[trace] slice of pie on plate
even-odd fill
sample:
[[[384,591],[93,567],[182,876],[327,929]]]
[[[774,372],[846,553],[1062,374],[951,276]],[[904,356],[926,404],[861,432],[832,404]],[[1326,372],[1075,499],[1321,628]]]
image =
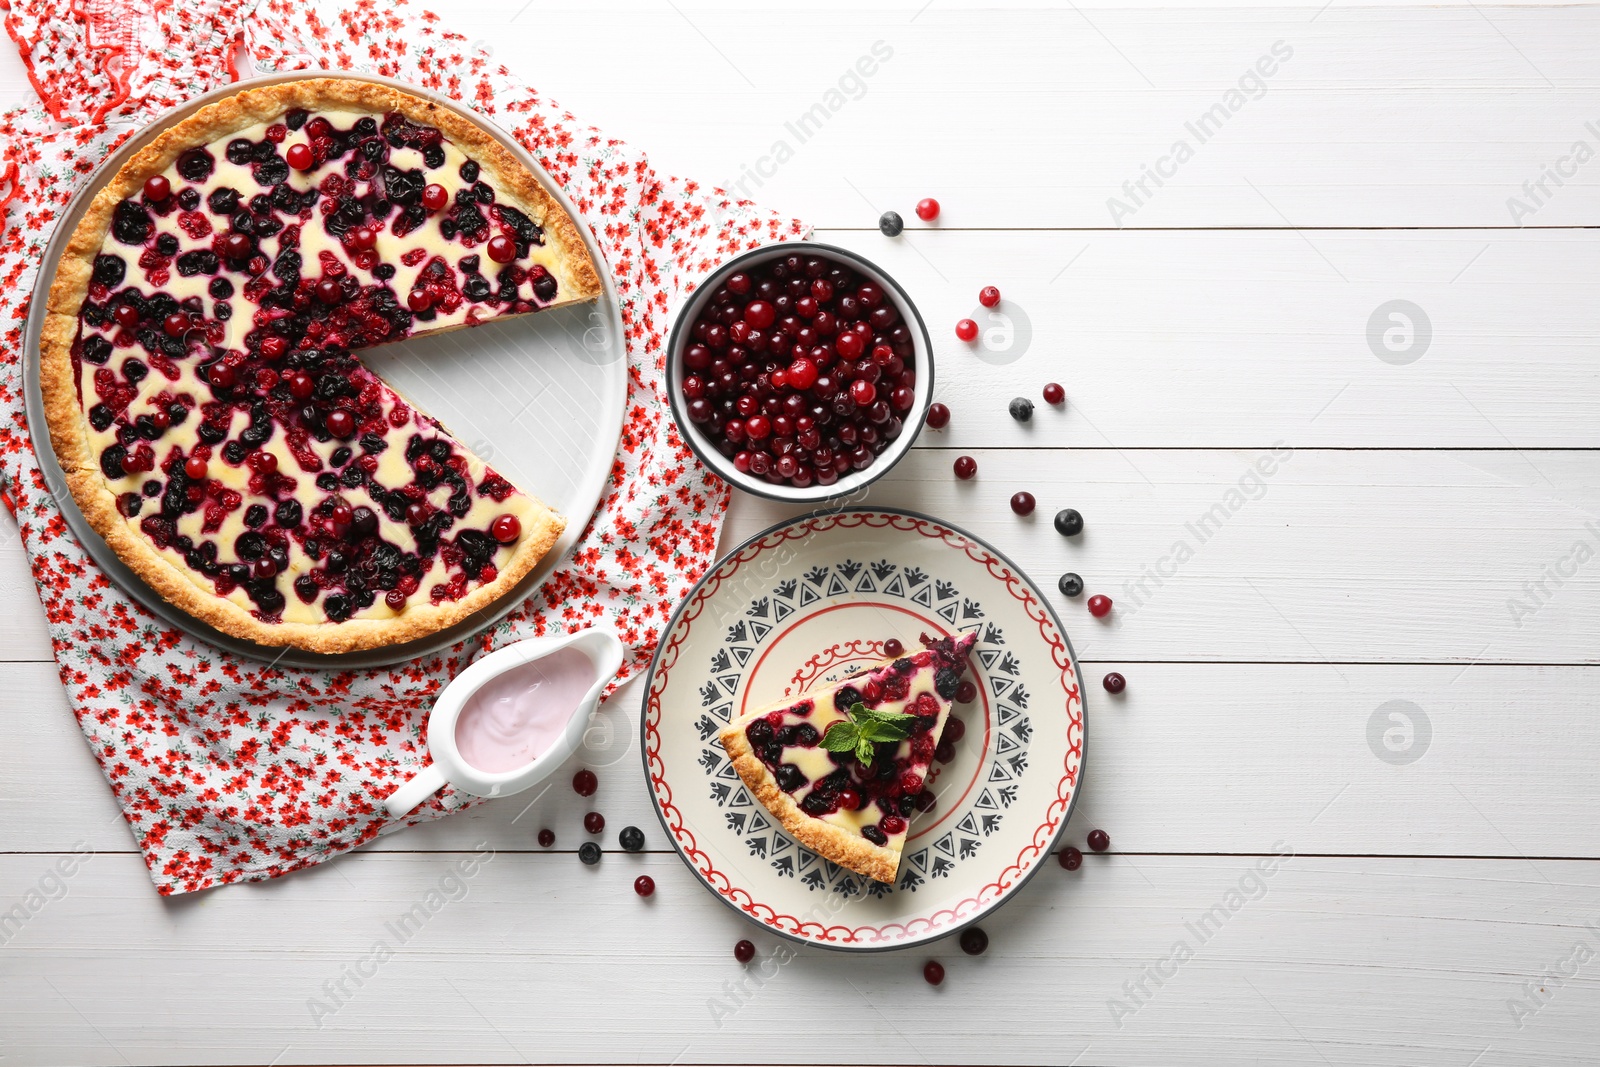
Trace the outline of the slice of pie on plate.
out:
[[[553,546],[565,522],[537,498],[502,477],[353,358],[362,348],[597,297],[602,286],[577,226],[536,178],[489,132],[453,111],[389,87],[351,79],[310,78],[247,90],[204,107],[135,153],[98,193],[72,235],[51,288],[41,344],[41,382],[52,443],[80,509],[116,554],[167,600],[226,634],[260,643],[336,653],[425,637],[489,605],[516,584]]]
[[[924,650],[877,664],[838,683],[780,700],[737,718],[720,731],[719,739],[744,783],[780,824],[804,846],[844,867],[881,882],[894,881],[912,817],[932,798],[925,790],[928,770],[976,637],[970,634],[933,640],[923,635]]]

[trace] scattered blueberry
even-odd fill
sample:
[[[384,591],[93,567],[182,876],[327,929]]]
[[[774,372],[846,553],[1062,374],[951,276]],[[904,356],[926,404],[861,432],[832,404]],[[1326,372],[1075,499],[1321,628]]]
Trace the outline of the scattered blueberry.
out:
[[[974,926],[964,930],[960,936],[960,944],[962,949],[967,955],[982,955],[987,949],[989,942],[987,935],[981,928]]]
[[[643,832],[635,826],[629,826],[622,829],[619,835],[619,843],[624,850],[630,852],[638,852],[644,847],[645,839]]]
[[[884,235],[892,237],[898,236],[902,233],[904,224],[902,217],[895,211],[886,211],[880,217],[878,225],[880,230]]]
[[[599,863],[601,858],[601,848],[593,842],[584,842],[578,849],[579,859],[586,865],[595,865]]]
[[[1077,573],[1067,572],[1062,575],[1058,582],[1058,588],[1063,595],[1070,598],[1077,598],[1083,591],[1083,581]]]
[[[1024,397],[1017,397],[1010,402],[1008,410],[1012,418],[1020,422],[1027,422],[1031,420],[1034,408],[1032,401]]]
[[[1084,524],[1082,515],[1075,509],[1068,508],[1057,512],[1054,518],[1054,525],[1057,532],[1064,536],[1074,536],[1082,532]]]

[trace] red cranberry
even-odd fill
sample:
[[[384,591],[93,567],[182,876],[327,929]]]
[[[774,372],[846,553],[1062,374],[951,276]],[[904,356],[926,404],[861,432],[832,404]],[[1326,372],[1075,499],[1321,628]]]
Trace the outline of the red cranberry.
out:
[[[384,599],[386,606],[397,613],[405,607],[407,600],[407,595],[397,588],[386,591]]]
[[[889,638],[884,642],[883,651],[886,658],[895,659],[901,657],[904,652],[904,645],[899,639],[893,638]]]
[[[1121,694],[1126,689],[1126,681],[1123,675],[1117,672],[1108,672],[1103,679],[1103,688],[1109,693],[1113,695]]]
[[[291,168],[300,171],[310,170],[315,164],[314,154],[309,146],[303,143],[298,143],[289,147],[285,153],[285,160]]]
[[[1087,606],[1090,614],[1097,618],[1102,618],[1109,614],[1113,605],[1111,598],[1101,595],[1095,595],[1088,599]]]
[[[964,737],[966,729],[963,719],[952,716],[947,719],[942,735],[941,740],[946,741],[953,745],[958,744]]]
[[[573,778],[573,789],[578,795],[586,797],[593,795],[597,788],[597,777],[593,771],[585,768],[576,772]]]
[[[655,884],[653,878],[647,875],[642,875],[635,879],[634,886],[634,891],[641,897],[650,897],[655,892]]]
[[[408,307],[414,312],[424,312],[430,309],[434,301],[432,294],[425,289],[415,288],[408,293],[407,300]]]
[[[911,410],[915,403],[915,391],[909,387],[901,386],[894,389],[890,397],[891,402],[896,410],[903,412]],[[889,413],[885,410],[883,419],[874,421],[886,421]]]
[[[1043,397],[1047,403],[1054,405],[1058,405],[1064,402],[1065,397],[1063,387],[1057,383],[1049,383],[1044,386],[1043,393]]]
[[[884,817],[881,823],[881,827],[886,834],[893,835],[903,832],[906,828],[906,823],[905,819],[897,815],[889,815]]]
[[[945,978],[945,969],[938,961],[928,961],[923,968],[923,976],[930,985],[939,986]]]
[[[584,825],[587,832],[597,835],[603,832],[605,824],[605,820],[602,814],[597,812],[588,812],[584,818]]]
[[[1080,850],[1075,847],[1067,846],[1060,851],[1058,861],[1063,868],[1069,871],[1076,871],[1082,864],[1083,856]]]
[[[976,339],[978,332],[976,321],[969,319],[960,319],[956,325],[956,334],[959,339],[965,342],[970,342]]]
[[[1090,830],[1087,836],[1088,847],[1094,852],[1104,852],[1109,848],[1110,840],[1108,833],[1100,829]]]
[[[748,940],[739,940],[734,947],[734,957],[740,964],[747,964],[754,958],[756,951],[754,944]]]
[[[250,568],[252,580],[262,581],[272,578],[278,573],[277,564],[268,556],[262,556],[252,563]]]
[[[343,504],[336,504],[331,511],[330,518],[336,529],[342,530],[349,527],[353,521],[353,510],[350,506]]]
[[[504,264],[512,262],[516,257],[516,245],[512,239],[504,235],[496,235],[490,239],[487,245],[487,253],[490,259],[495,262]]]
[[[271,474],[277,471],[278,465],[278,459],[275,453],[259,450],[247,456],[247,461],[252,470],[262,474]]]
[[[835,349],[841,358],[852,360],[858,359],[862,354],[865,348],[862,338],[854,332],[847,332],[839,335],[835,341]]]
[[[325,421],[326,428],[332,436],[341,440],[348,439],[355,431],[355,418],[349,411],[342,409],[336,409],[328,414]]]
[[[248,235],[241,233],[231,233],[222,240],[222,252],[225,258],[232,260],[242,260],[248,258],[253,250],[253,243]]]
[[[858,379],[851,383],[850,392],[851,398],[858,407],[869,407],[876,398],[877,392],[876,387],[870,382],[864,379]]]
[[[745,433],[753,441],[765,440],[771,434],[771,424],[767,417],[757,414],[749,417],[745,423]]]
[[[770,302],[760,300],[750,302],[745,308],[743,314],[743,320],[754,328],[763,330],[771,326],[776,320],[776,310]]]
[[[939,216],[940,206],[937,200],[932,198],[924,198],[917,203],[915,210],[919,218],[925,221],[931,221]]]
[[[728,278],[726,285],[730,293],[739,296],[747,295],[752,287],[752,279],[745,273],[736,273]]]
[[[192,481],[200,481],[206,478],[208,470],[208,464],[205,460],[197,456],[192,456],[185,461],[184,468],[185,475]]]
[[[365,226],[360,226],[346,232],[345,241],[350,248],[359,251],[369,250],[375,247],[377,236],[374,230]]]
[[[448,204],[449,198],[448,192],[441,184],[428,184],[422,192],[422,203],[427,211],[437,211],[442,209]]]
[[[537,837],[538,842],[541,847],[549,848],[553,846],[555,842],[555,835],[553,831],[547,828],[539,830]]]
[[[163,332],[170,337],[177,337],[189,330],[190,322],[188,315],[182,312],[175,312],[165,317],[163,324]]]
[[[975,476],[977,469],[976,461],[971,456],[960,456],[954,462],[954,472],[957,478],[967,480]]]
[[[137,326],[141,320],[141,315],[133,306],[120,302],[112,312],[114,321],[120,326],[127,328],[132,328]]]
[[[233,368],[224,363],[212,364],[207,373],[207,377],[212,385],[219,388],[227,388],[233,386],[235,379],[235,374]]]
[[[964,953],[974,956],[983,954],[990,943],[986,933],[980,928],[973,926],[963,931],[958,941]]]
[[[997,287],[991,285],[981,288],[978,299],[981,305],[987,308],[992,308],[998,305],[1001,299],[1001,294]]]
[[[929,406],[926,418],[926,422],[929,427],[936,430],[944,428],[949,423],[950,412],[947,406],[941,403],[934,403]]]
[[[519,537],[521,532],[520,522],[515,515],[505,514],[495,518],[490,526],[490,532],[497,542],[504,544],[509,544],[516,541]]]
[[[143,193],[146,201],[156,203],[165,201],[171,195],[171,188],[169,180],[161,175],[154,175],[146,180],[143,187]]]
[[[1035,499],[1031,493],[1024,491],[1013,494],[1010,500],[1010,506],[1014,513],[1023,516],[1029,515],[1034,511],[1036,504]]]
[[[261,354],[264,359],[271,361],[279,360],[287,353],[289,345],[287,339],[273,334],[263,339],[261,343]]]
[[[935,752],[935,758],[941,763],[950,763],[956,758],[956,752],[954,744],[946,740],[942,740],[936,745]]]
[[[314,382],[310,375],[302,371],[297,371],[290,374],[287,379],[287,384],[292,396],[296,399],[304,400],[310,397],[314,388]]]
[[[325,278],[315,284],[315,292],[317,299],[325,305],[334,305],[340,303],[343,298],[343,290],[340,283],[330,278]]]

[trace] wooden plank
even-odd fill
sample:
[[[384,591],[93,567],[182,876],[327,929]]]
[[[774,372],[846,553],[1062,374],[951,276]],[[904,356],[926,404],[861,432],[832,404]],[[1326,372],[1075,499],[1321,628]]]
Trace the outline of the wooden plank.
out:
[[[1596,447],[1600,434],[1592,413],[1600,403],[1600,313],[1591,297],[1600,276],[1589,235],[1579,231],[1340,232],[1314,234],[1198,231],[1147,233],[946,232],[906,238],[823,230],[816,236],[871,257],[907,287],[927,323],[936,355],[936,395],[954,414],[946,431],[924,433],[918,443],[933,446],[1263,447],[1281,439],[1292,446],[1505,448]],[[1025,425],[1008,418],[1006,405],[1019,394],[1036,403],[1035,419]],[[1066,408],[1045,406],[1040,391],[1047,380],[1065,385]],[[958,341],[953,325],[966,316],[981,324],[979,342]],[[1004,301],[991,313],[976,301],[983,284],[1000,286]]]
[[[1291,835],[1266,876],[1255,858],[1089,857],[1079,873],[1046,868],[985,925],[990,950],[971,960],[946,941],[925,952],[854,955],[784,948],[715,901],[673,857],[613,855],[589,869],[570,856],[369,856],[257,886],[167,903],[148,890],[133,857],[93,856],[11,937],[0,957],[0,1000],[8,1057],[89,1064],[204,1062],[701,1062],[760,1059],[800,1062],[1069,1062],[1257,1063],[1545,1064],[1590,1063],[1600,988],[1586,966],[1559,987],[1541,975],[1571,959],[1575,945],[1600,946],[1600,867],[1589,863],[1308,858]],[[0,899],[8,908],[40,885],[55,857],[0,856]],[[761,959],[746,971],[730,957],[733,941],[753,934]],[[1544,985],[1542,1004],[1515,1020],[1507,1004]],[[930,989],[919,973],[930,956],[948,968],[944,986]],[[640,871],[656,878],[656,897],[641,902],[629,887]],[[796,1005],[809,1017],[850,1023],[801,1027]],[[399,918],[420,903],[420,916],[397,937]],[[1158,986],[1144,972],[1157,964],[1166,975]]]
[[[477,0],[452,5],[451,24],[584,120],[648,150],[662,171],[738,186],[764,203],[829,226],[872,227],[880,211],[892,207],[916,224],[910,208],[924,195],[941,199],[943,227],[1380,226],[1590,225],[1600,204],[1600,167],[1564,164],[1571,173],[1533,198],[1522,190],[1582,140],[1600,149],[1600,137],[1585,126],[1600,114],[1592,56],[1600,35],[1600,13],[1590,7],[1389,7],[1325,6],[1113,10],[1083,5],[997,9],[962,3],[826,4],[797,21],[783,11],[735,10],[725,3],[605,4],[606,65],[577,49],[554,55],[547,42],[592,34],[597,10],[538,11],[538,32],[522,32],[500,4]],[[1171,176],[1131,195],[1123,189],[1159,165]],[[1189,127],[1218,105],[1234,107],[1197,136]],[[1528,202],[1532,214],[1513,216],[1511,197]],[[1182,141],[1193,155],[1179,164],[1173,146]],[[1113,217],[1113,196],[1134,212]]]
[[[1600,760],[1600,719],[1587,711],[1600,693],[1600,669],[1590,667],[1342,666],[1339,675],[1321,665],[1152,664],[1101,662],[1085,665],[1091,711],[1088,783],[1067,836],[1080,847],[1089,828],[1105,828],[1118,849],[1141,853],[1221,853],[1265,851],[1280,837],[1292,836],[1302,853],[1600,858],[1592,828],[1600,814],[1600,786],[1591,770]],[[53,667],[30,663],[6,668],[18,712],[0,719],[0,818],[6,851],[70,850],[81,839],[97,850],[130,851],[133,842],[65,704]],[[589,748],[547,788],[483,805],[450,819],[385,837],[371,847],[377,851],[458,851],[481,839],[500,850],[535,850],[538,829],[555,829],[558,849],[570,853],[583,841],[582,816],[593,809],[606,815],[608,848],[627,824],[644,828],[650,850],[670,849],[640,781],[637,729],[639,687],[633,684],[603,710]],[[590,799],[578,797],[566,784],[580,764],[596,769],[601,789]],[[1123,672],[1130,686],[1122,698],[1108,698],[1098,683],[1110,668]]]

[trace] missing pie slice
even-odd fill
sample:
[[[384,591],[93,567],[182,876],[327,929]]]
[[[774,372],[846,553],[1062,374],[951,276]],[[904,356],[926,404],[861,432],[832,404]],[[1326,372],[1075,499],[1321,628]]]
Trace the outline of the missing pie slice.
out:
[[[53,445],[78,506],[113,551],[165,599],[227,634],[261,643],[335,653],[400,643],[446,628],[501,598],[552,548],[565,522],[536,497],[497,473],[360,363],[353,353],[375,345],[596,298],[601,282],[577,226],[533,173],[485,129],[454,111],[389,87],[353,79],[310,78],[247,90],[201,108],[132,156],[99,192],[73,233],[51,288],[41,347],[41,383]]]
[[[844,867],[881,882],[894,881],[912,817],[931,806],[932,794],[926,791],[927,774],[976,637],[970,634],[933,640],[923,635],[924,650],[873,666],[838,683],[778,701],[735,719],[718,736],[744,783],[783,827],[807,848]]]

